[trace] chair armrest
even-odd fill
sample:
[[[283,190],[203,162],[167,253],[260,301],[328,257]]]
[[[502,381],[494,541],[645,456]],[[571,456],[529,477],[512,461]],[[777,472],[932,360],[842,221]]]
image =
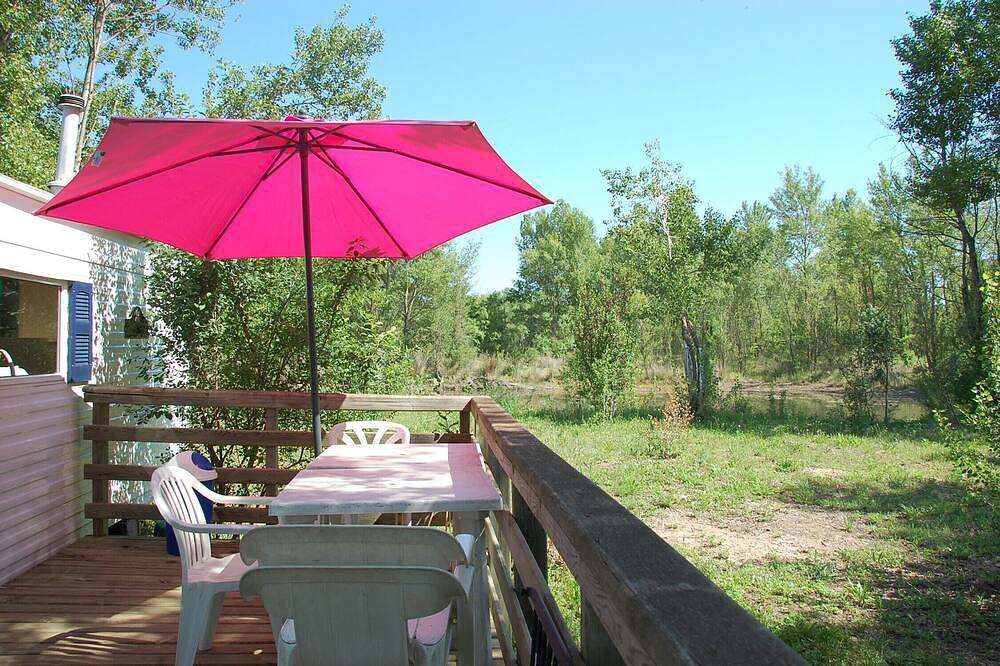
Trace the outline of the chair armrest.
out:
[[[276,499],[275,497],[261,496],[226,496],[220,495],[214,501],[219,504],[234,505],[257,505],[268,506]]]
[[[211,490],[201,484],[193,486],[195,491],[199,494],[217,504],[232,505],[269,505],[277,498],[268,496],[234,496],[222,495]]]
[[[183,522],[169,523],[175,530],[194,533],[205,534],[215,534],[244,535],[259,526],[248,524],[195,524]]]

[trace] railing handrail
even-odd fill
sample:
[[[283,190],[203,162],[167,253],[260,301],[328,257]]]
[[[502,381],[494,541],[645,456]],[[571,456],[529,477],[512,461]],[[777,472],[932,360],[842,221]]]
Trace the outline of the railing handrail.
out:
[[[720,589],[638,518],[534,436],[490,397],[474,397],[471,403],[480,436],[554,544],[580,586],[582,597],[593,609],[622,659],[629,664],[805,664],[803,659]],[[584,659],[588,657],[584,636]]]
[[[94,404],[190,406],[245,408],[310,409],[310,393],[304,392],[242,390],[186,389],[132,386],[88,385],[83,388],[84,400]],[[320,408],[325,411],[464,411],[470,408],[471,397],[466,395],[397,395],[320,393]]]

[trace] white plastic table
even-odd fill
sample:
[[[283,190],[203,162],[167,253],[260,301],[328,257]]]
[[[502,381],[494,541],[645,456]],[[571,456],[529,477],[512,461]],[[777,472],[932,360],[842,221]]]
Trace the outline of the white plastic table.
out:
[[[292,479],[269,506],[269,513],[284,523],[313,522],[317,516],[346,516],[381,513],[450,512],[454,514],[456,531],[477,536],[473,560],[479,567],[471,591],[475,633],[474,662],[477,666],[490,664],[492,656],[488,586],[483,533],[487,512],[502,509],[501,496],[493,480],[487,473],[477,443],[453,444],[360,446],[333,445],[327,448]]]

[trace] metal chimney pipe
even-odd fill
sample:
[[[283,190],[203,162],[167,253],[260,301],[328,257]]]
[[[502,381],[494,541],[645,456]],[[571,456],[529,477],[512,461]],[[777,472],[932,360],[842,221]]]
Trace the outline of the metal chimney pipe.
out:
[[[63,112],[55,180],[49,182],[49,189],[54,194],[69,182],[75,174],[75,154],[80,128],[80,121],[83,109],[83,97],[71,94],[62,94],[59,98],[58,108]]]

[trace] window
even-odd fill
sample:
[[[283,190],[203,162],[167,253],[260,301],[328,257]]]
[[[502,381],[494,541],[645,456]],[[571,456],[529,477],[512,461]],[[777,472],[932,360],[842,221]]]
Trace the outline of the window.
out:
[[[59,304],[60,290],[58,286],[25,280],[0,276],[0,347],[8,352],[16,364],[31,374],[49,374],[58,372],[59,334]]]

